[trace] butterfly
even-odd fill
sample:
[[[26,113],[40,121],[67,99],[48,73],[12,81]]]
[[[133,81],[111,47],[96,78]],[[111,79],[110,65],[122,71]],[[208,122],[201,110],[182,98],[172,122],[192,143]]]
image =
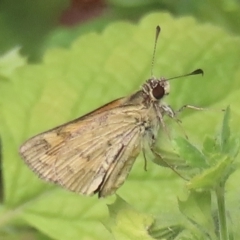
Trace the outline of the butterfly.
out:
[[[154,149],[160,126],[165,129],[165,124],[163,118],[164,114],[174,119],[175,113],[171,107],[162,103],[162,99],[169,94],[170,88],[169,79],[151,77],[140,87],[142,88],[129,96],[117,99],[79,118],[30,138],[21,146],[19,151],[26,164],[42,179],[58,184],[71,191],[87,195],[98,194],[99,197],[105,197],[114,193],[125,181],[137,157],[142,150],[145,155],[146,149],[150,149],[155,155],[159,155]],[[156,37],[153,58],[154,59],[156,44],[161,29],[157,25],[156,32]],[[200,68],[190,73],[179,77],[204,73]]]

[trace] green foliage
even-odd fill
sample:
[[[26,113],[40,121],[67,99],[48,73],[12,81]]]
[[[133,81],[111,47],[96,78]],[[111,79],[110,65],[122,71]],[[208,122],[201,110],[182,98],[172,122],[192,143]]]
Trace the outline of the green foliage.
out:
[[[145,214],[143,214],[136,210],[122,199],[118,196],[117,195],[116,201],[112,204],[108,206],[109,212],[110,217],[107,224],[105,224],[108,229],[110,230],[114,237],[114,239],[147,239],[152,239],[148,234],[148,227],[153,224],[153,219],[152,217]]]
[[[150,235],[154,239],[209,239],[216,240],[238,239],[239,234],[237,225],[228,231],[230,224],[226,222],[230,220],[227,215],[231,216],[231,212],[226,213],[225,198],[225,187],[226,181],[236,168],[235,167],[236,157],[238,153],[239,145],[239,141],[231,141],[238,137],[232,137],[230,133],[229,124],[229,115],[230,111],[228,107],[224,118],[221,133],[214,140],[215,143],[210,155],[199,158],[199,150],[192,146],[190,142],[177,140],[180,155],[187,156],[189,161],[188,162],[193,168],[198,167],[202,172],[191,179],[187,184],[189,191],[185,200],[178,200],[179,210],[186,218],[187,222],[180,220],[176,221],[177,218],[160,220],[156,218],[148,221],[148,225],[144,228],[148,230],[149,236],[141,235],[141,239],[149,239]],[[111,218],[113,218],[112,222],[118,222],[109,229],[113,232],[116,228],[122,232],[126,232],[129,228],[129,234],[124,239],[139,239],[140,236],[136,234],[141,230],[142,234],[145,232],[141,229],[146,221],[147,217],[136,212],[130,213],[134,210],[122,200],[118,198],[114,204],[109,208]],[[199,166],[194,163],[195,160],[207,161],[208,165]],[[228,142],[234,142],[236,145],[229,146]],[[232,149],[238,150],[232,156]],[[135,227],[140,220],[141,226]],[[115,239],[123,239],[115,235]],[[131,217],[131,223],[128,221]],[[122,229],[122,224],[125,226]]]
[[[0,2],[0,30],[1,34],[0,43],[0,53],[5,52],[8,50],[17,46],[22,48],[22,54],[29,56],[31,60],[38,59],[42,52],[42,47],[45,38],[48,33],[57,25],[58,19],[62,11],[69,5],[69,1],[65,0],[54,0],[50,1],[46,0],[35,0],[37,1],[19,0],[21,1],[10,0],[4,1],[4,0]]]
[[[238,63],[240,52],[240,38],[229,35],[226,31],[209,24],[205,25],[198,23],[191,17],[174,18],[168,14],[157,13],[146,16],[136,25],[125,22],[112,23],[100,34],[92,33],[84,35],[76,40],[68,51],[60,48],[46,51],[42,64],[28,64],[16,51],[11,61],[3,57],[0,62],[0,131],[2,143],[2,167],[4,188],[4,199],[1,204],[0,225],[2,235],[10,230],[17,235],[22,226],[31,226],[52,239],[112,239],[113,234],[116,239],[142,237],[142,239],[160,239],[164,237],[168,239],[205,239],[206,235],[215,238],[215,221],[212,215],[211,192],[219,190],[219,184],[225,188],[226,179],[231,191],[236,191],[229,200],[233,205],[229,207],[229,212],[233,214],[237,223],[239,216],[232,210],[239,207],[235,201],[239,192],[234,184],[239,181],[239,176],[232,171],[238,171],[238,165],[235,159],[237,155],[239,134],[238,126],[240,73]],[[188,110],[179,117],[183,122],[183,126],[190,140],[176,139],[175,144],[181,157],[187,160],[187,164],[198,172],[188,183],[186,190],[184,187],[186,183],[171,170],[149,163],[147,173],[143,168],[143,158],[139,156],[128,179],[117,193],[130,204],[122,204],[120,198],[109,208],[111,225],[101,223],[108,215],[106,204],[111,202],[114,197],[99,200],[95,197],[90,198],[71,193],[41,181],[25,166],[18,154],[18,148],[22,142],[33,135],[75,118],[113,99],[133,93],[150,75],[152,53],[155,27],[158,23],[162,29],[155,59],[154,75],[169,77],[189,72],[200,67],[206,72],[203,78],[196,76],[171,82],[171,94],[166,100],[175,109],[187,104],[209,107],[210,111],[198,112]],[[229,123],[229,111],[226,111],[223,126],[217,137],[211,137],[216,130],[222,113],[219,109],[226,107],[231,104],[231,122]],[[232,233],[236,240],[239,235],[237,225],[233,225]],[[160,134],[161,142],[169,140],[164,132]],[[177,196],[181,196],[187,193],[186,200],[177,200]],[[175,135],[177,128],[169,123],[169,127]],[[198,146],[204,140],[202,151]],[[234,130],[230,133],[230,126]]]
[[[188,198],[184,201],[179,201],[179,207],[181,212],[193,223],[201,230],[202,236],[206,239],[230,239],[230,236],[235,236],[237,240],[237,234],[236,236],[237,229],[232,230],[233,232],[228,232],[228,228],[225,204],[225,185],[228,178],[236,169],[236,156],[238,155],[239,147],[239,137],[232,137],[230,133],[229,123],[230,117],[230,109],[227,108],[224,118],[222,128],[219,135],[215,139],[211,139],[211,146],[210,148],[205,140],[202,152],[206,152],[204,157],[209,165],[202,168],[202,172],[194,177],[188,182],[187,186],[190,191]],[[195,153],[196,149],[187,147],[189,148],[182,148],[181,151],[191,152]],[[213,217],[212,209],[217,208],[218,215],[217,220]],[[217,201],[218,205],[215,207],[211,200],[211,192]],[[189,158],[193,163],[195,158],[194,154],[188,154]],[[210,142],[209,138],[206,139],[208,144]]]

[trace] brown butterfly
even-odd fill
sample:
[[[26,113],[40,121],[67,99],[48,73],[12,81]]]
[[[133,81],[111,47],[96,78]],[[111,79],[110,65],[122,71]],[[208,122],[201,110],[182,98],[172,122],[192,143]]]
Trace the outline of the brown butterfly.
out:
[[[77,119],[33,137],[26,141],[20,148],[20,154],[30,168],[41,178],[48,181],[56,183],[69,190],[87,195],[91,195],[97,193],[99,197],[105,197],[114,193],[123,183],[127,177],[135,161],[141,150],[151,149],[155,155],[161,156],[154,151],[154,145],[157,138],[160,126],[165,128],[163,116],[167,115],[174,119],[175,113],[171,107],[162,103],[163,97],[169,93],[170,88],[169,79],[151,77],[142,86],[140,90],[129,96],[115,100]],[[153,61],[155,55],[156,43],[161,29],[157,25]],[[200,68],[190,73],[179,77],[204,73]],[[196,108],[192,106],[187,105],[183,107]]]

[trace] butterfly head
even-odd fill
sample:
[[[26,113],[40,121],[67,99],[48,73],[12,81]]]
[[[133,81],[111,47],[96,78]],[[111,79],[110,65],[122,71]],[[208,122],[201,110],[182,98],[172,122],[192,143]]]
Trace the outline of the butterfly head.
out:
[[[145,93],[146,94],[151,97],[152,101],[157,101],[163,98],[164,96],[169,94],[170,90],[170,85],[168,81],[164,78],[156,79],[157,78],[152,78],[148,80],[147,80],[145,84],[142,87],[142,88]]]

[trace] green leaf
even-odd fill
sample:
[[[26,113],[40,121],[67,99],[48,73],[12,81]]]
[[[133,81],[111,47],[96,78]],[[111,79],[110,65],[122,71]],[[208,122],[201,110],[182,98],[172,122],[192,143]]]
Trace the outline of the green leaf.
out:
[[[110,229],[114,237],[114,239],[118,240],[123,239],[141,239],[145,240],[150,239],[148,240],[154,239],[149,235],[147,230],[152,223],[153,223],[153,219],[151,216],[144,214],[138,212],[134,209],[121,198],[118,195],[116,201],[112,204],[108,206],[110,217]]]
[[[189,189],[199,189],[210,190],[214,190],[217,185],[222,182],[225,182],[228,177],[231,172],[232,174],[231,168],[231,164],[233,161],[233,159],[227,156],[224,156],[218,155],[213,157],[218,159],[218,164],[206,170],[202,173],[201,174],[196,176],[187,184]],[[217,162],[214,158],[213,162]]]
[[[220,150],[217,145],[216,143],[216,139],[212,138],[214,137],[206,136],[203,143],[203,151],[204,155],[209,156],[207,157],[211,157],[213,153],[214,154],[215,154],[220,151]]]
[[[176,224],[176,218],[169,221],[169,219],[153,219],[153,217],[146,214],[141,213],[137,211],[125,201],[117,195],[117,197],[114,203],[109,205],[108,206],[110,218],[104,224],[110,232],[114,235],[114,239],[169,239],[173,239],[179,235],[185,228],[180,224]],[[173,221],[175,223],[173,226]],[[168,225],[171,223],[172,225]]]
[[[191,191],[187,199],[185,200],[179,200],[178,202],[180,211],[184,214],[189,221],[195,226],[195,229],[191,229],[199,236],[199,233],[206,238],[203,239],[208,239],[207,237],[211,237],[210,239],[217,239],[215,233],[215,228],[211,213],[211,194],[209,191],[201,192]]]
[[[226,147],[226,145],[227,145],[230,138],[230,128],[229,124],[230,118],[230,109],[229,106],[226,110],[224,117],[221,131],[220,142],[221,147],[223,152],[226,152],[224,151]]]
[[[162,29],[159,44],[157,48],[154,67],[154,75],[169,77],[188,72],[200,67],[204,69],[205,73],[204,78],[196,76],[171,82],[171,94],[166,100],[175,110],[186,104],[221,108],[231,103],[233,131],[237,131],[239,124],[237,116],[240,112],[238,104],[240,100],[239,83],[240,73],[238,63],[240,52],[240,40],[215,26],[198,24],[193,18],[186,18],[176,19],[167,14],[155,13],[145,17],[137,24],[132,24],[125,22],[117,22],[110,25],[100,34],[93,33],[85,35],[76,40],[70,49],[56,49],[46,52],[43,62],[35,65],[26,64],[15,70],[11,75],[10,81],[0,82],[0,131],[2,142],[2,167],[4,182],[4,213],[0,215],[0,227],[13,224],[16,219],[37,229],[54,239],[113,239],[101,222],[107,215],[106,203],[112,199],[100,200],[95,197],[91,198],[71,193],[39,180],[28,168],[19,157],[18,150],[23,141],[34,135],[80,116],[116,98],[131,94],[139,89],[141,84],[150,77],[153,44],[156,24],[160,24]],[[138,157],[131,173],[125,184],[118,190],[118,194],[142,211],[172,215],[179,215],[175,196],[182,192],[183,181],[170,170],[149,163],[148,172],[144,171],[144,162],[142,157]],[[205,135],[213,132],[221,113],[201,112],[188,111],[179,116],[183,121],[183,125],[190,138],[201,142]],[[162,141],[167,141],[167,136],[163,133],[159,135]],[[173,132],[178,131],[169,123]]]
[[[158,227],[160,226],[154,223],[153,226],[150,227],[149,230],[148,229],[150,235],[155,239],[159,239],[159,240],[163,239],[170,240],[175,239],[185,228],[181,225],[172,225],[162,228],[164,227]]]
[[[203,153],[188,141],[186,139],[178,137],[178,138],[175,139],[175,144],[177,145],[179,154],[185,161],[193,167],[200,167],[198,168],[206,167],[207,165],[206,158]]]
[[[230,118],[230,110],[229,106],[226,110],[223,120],[222,127],[220,131],[220,134],[215,137],[214,139],[210,137],[209,136],[205,138],[203,145],[203,153],[207,156],[213,160],[214,160],[214,155],[216,156],[221,153],[224,155],[228,155],[234,159],[237,157],[239,150],[239,134],[231,136],[230,131],[230,124],[229,126]],[[216,162],[212,161],[209,163],[213,166]]]
[[[219,142],[222,152],[231,156],[234,158],[238,155],[239,151],[239,136],[231,136],[229,122],[230,124],[230,107],[228,107],[224,116],[221,132],[220,136],[219,137]]]

